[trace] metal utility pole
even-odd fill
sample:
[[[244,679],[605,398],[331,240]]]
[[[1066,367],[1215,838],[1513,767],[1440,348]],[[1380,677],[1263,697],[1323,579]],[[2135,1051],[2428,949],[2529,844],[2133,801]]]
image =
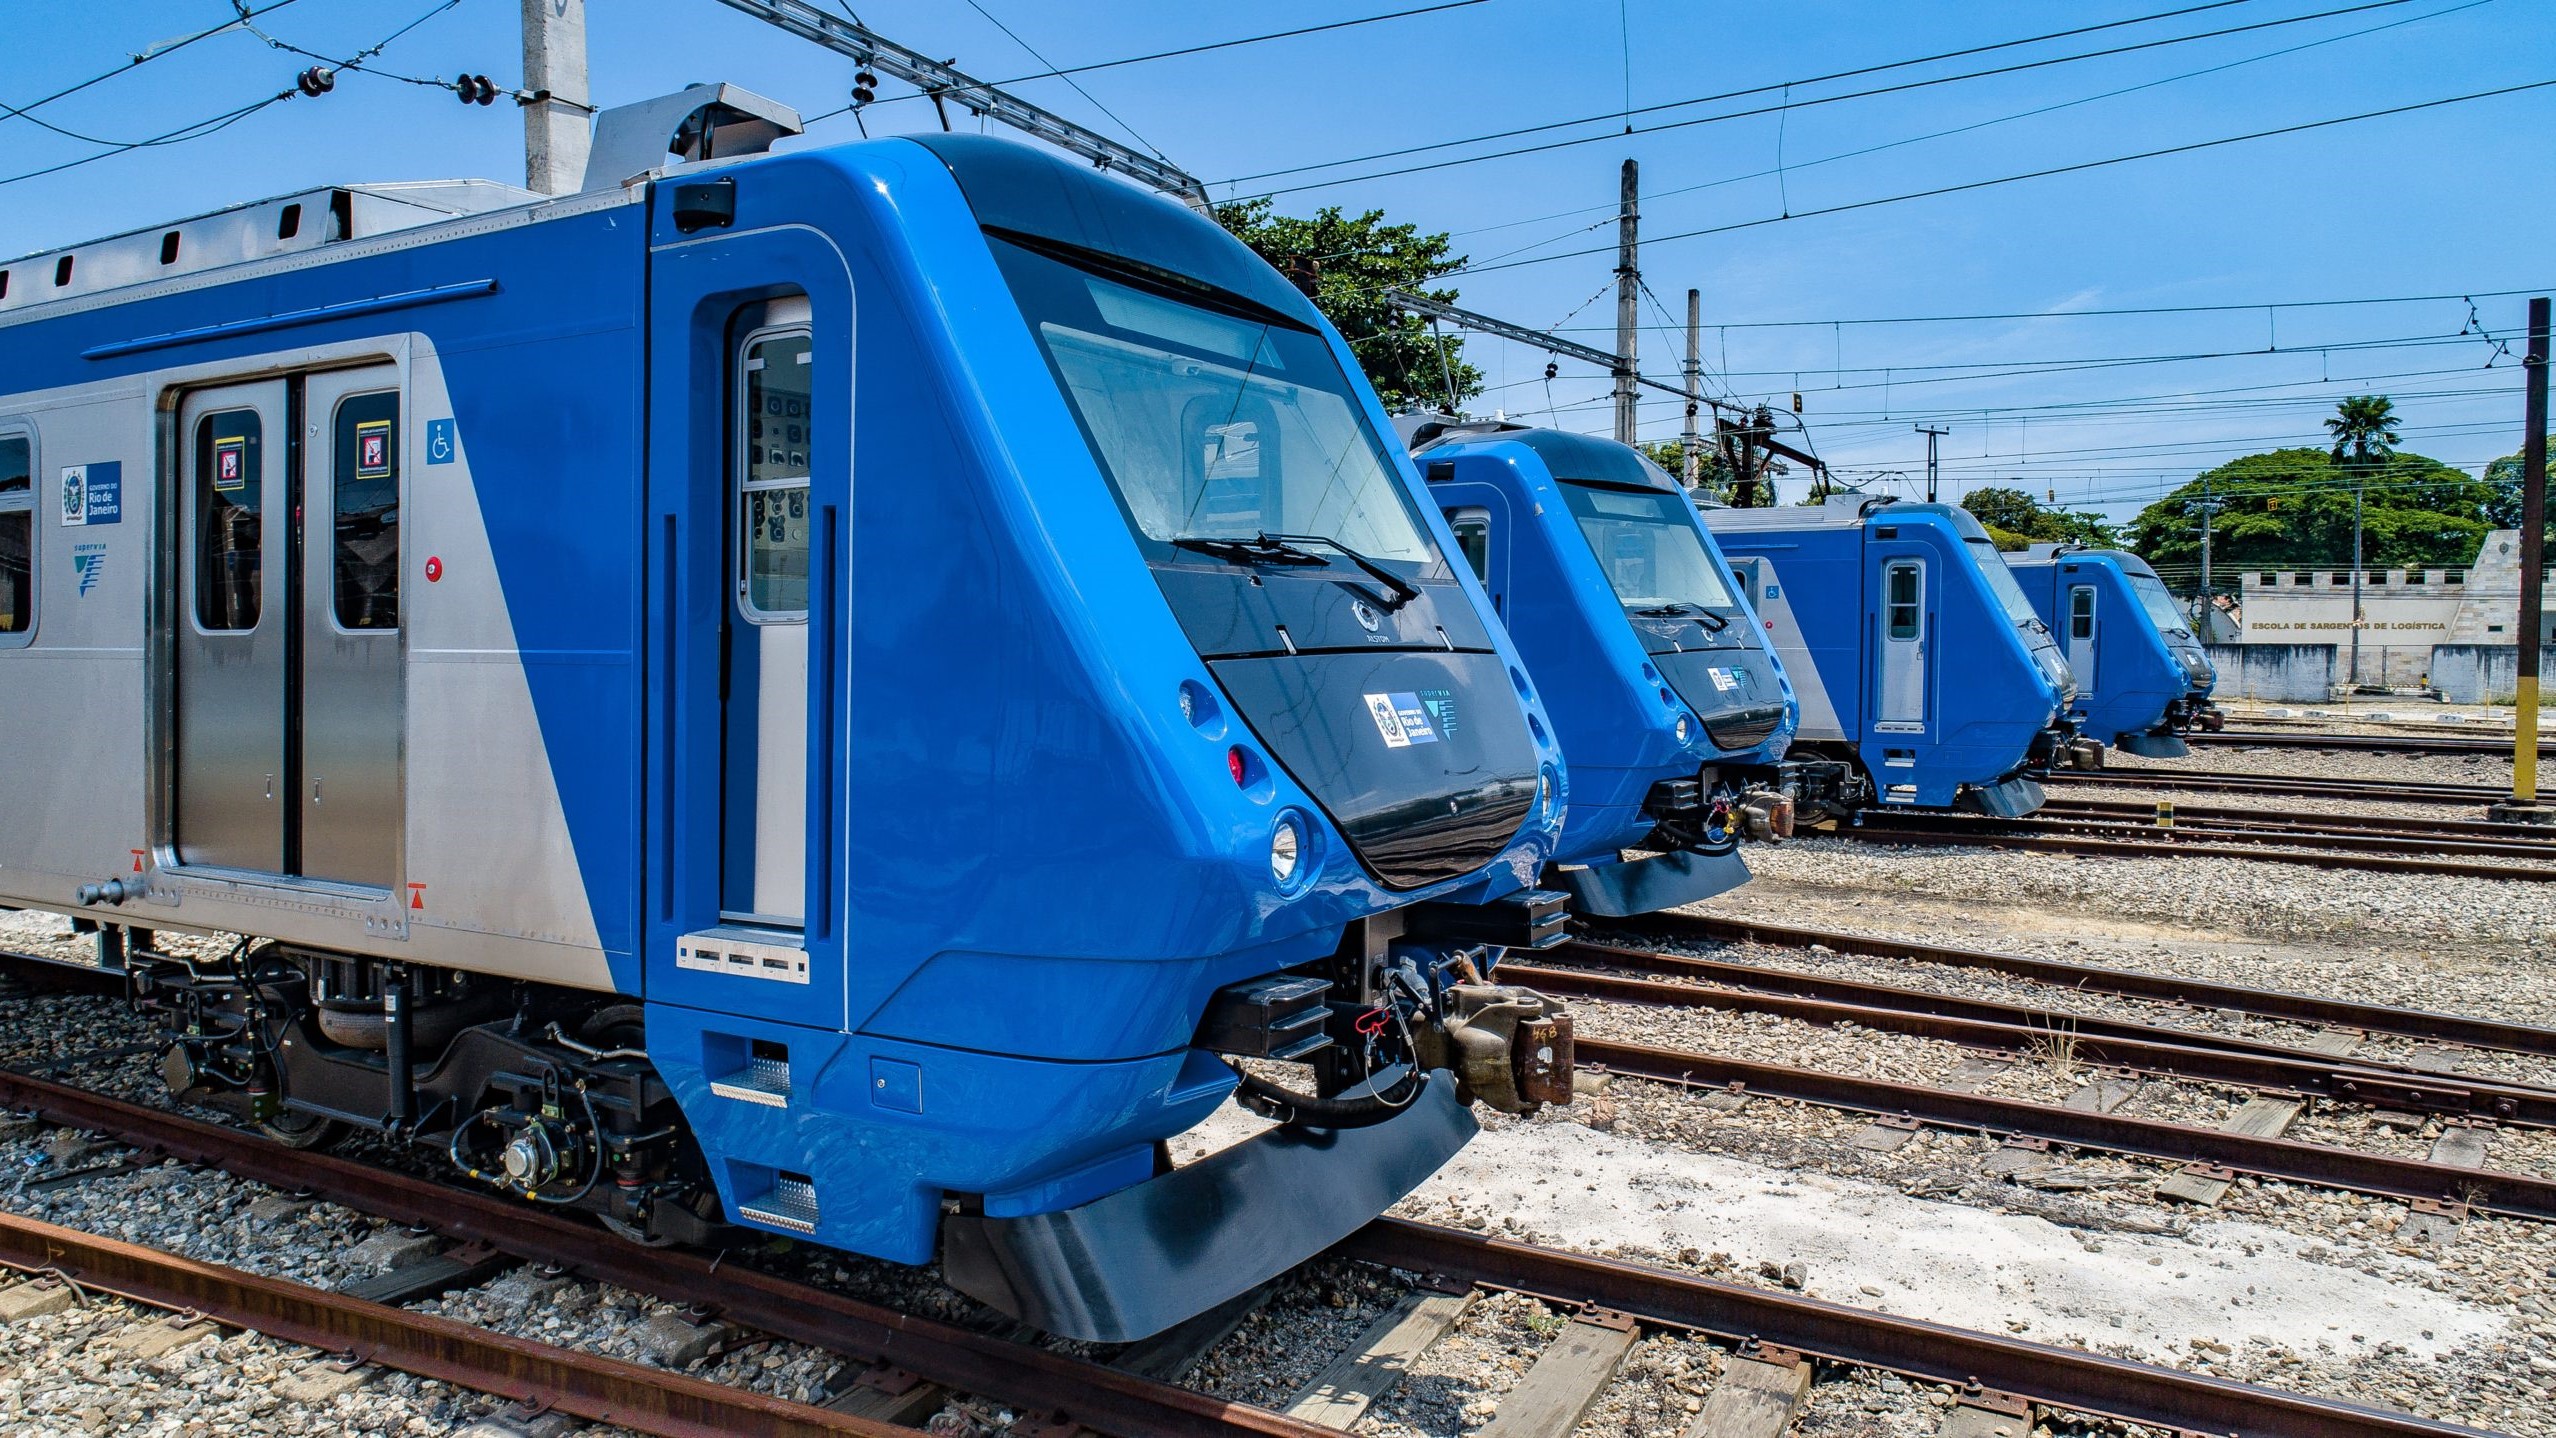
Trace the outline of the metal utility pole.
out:
[[[2204,644],[2212,642],[2212,620],[2215,614],[2212,563],[2213,516],[2221,507],[2220,503],[2211,498],[2207,478],[2202,481],[2202,498],[2198,506],[2202,523],[2201,542],[2200,611],[2196,624],[2196,633]]]
[[[801,0],[721,0],[724,4],[914,86],[937,103],[954,100],[970,112],[1010,126],[1087,160],[1100,169],[1116,172],[1174,197],[1204,214],[1212,209],[1204,183],[1162,158],[1136,150],[883,36],[856,21]]]
[[[1613,393],[1614,439],[1629,446],[1636,442],[1637,415],[1636,398],[1639,269],[1638,264],[1638,162],[1627,158],[1622,164],[1620,185],[1619,258],[1616,272],[1617,292],[1617,354],[1619,358]]]
[[[2365,481],[2364,467],[2355,464],[2354,515],[2351,582],[2351,623],[2349,679],[2356,691],[2360,683],[2359,662],[2361,632],[2364,621],[2362,597],[2363,541],[2363,508]]]
[[[2550,302],[2545,296],[2531,299],[2528,311],[2529,332],[2525,358],[2526,388],[2522,478],[2521,553],[2517,663],[2514,783],[2510,800],[2491,806],[2490,817],[2510,822],[2556,823],[2556,809],[2537,800],[2537,773],[2545,553]]]
[[[1938,482],[1938,449],[1940,439],[1949,434],[1949,428],[1920,424],[1913,426],[1916,432],[1926,434],[1928,441],[1926,498],[1929,503],[1937,502]]]
[[[1682,442],[1684,461],[1683,481],[1690,490],[1697,486],[1701,477],[1701,440],[1698,427],[1702,403],[1701,386],[1702,368],[1700,354],[1700,291],[1691,288],[1687,293],[1686,356],[1684,375],[1687,391]]]
[[[591,109],[587,61],[585,0],[522,0],[522,67],[525,89],[534,97],[524,106],[526,187],[541,194],[573,194],[581,189],[589,154]]]

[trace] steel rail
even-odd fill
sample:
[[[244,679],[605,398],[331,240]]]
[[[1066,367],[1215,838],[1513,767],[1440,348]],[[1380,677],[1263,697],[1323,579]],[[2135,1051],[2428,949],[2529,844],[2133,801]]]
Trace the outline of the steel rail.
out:
[[[1797,949],[1821,946],[1842,954],[1982,969],[2089,992],[2233,1010],[2262,1017],[2545,1056],[2556,1056],[2556,1029],[2433,1011],[2401,1008],[2068,961],[1745,920],[1661,912],[1599,929],[1581,923],[1580,934],[1593,939],[1663,937],[1691,942],[1750,943]]]
[[[2216,857],[2299,864],[2311,867],[2519,881],[2556,882],[2556,866],[2543,869],[2446,859],[2430,860],[2385,853],[2345,852],[2337,841],[2245,838],[2217,834],[2202,842],[2096,837],[2090,835],[2019,832],[1983,823],[1966,828],[1867,823],[1835,830],[1834,834],[1859,841],[1943,847],[1967,847],[2094,856],[2179,858]],[[2270,842],[2295,844],[2308,851],[2268,849]]]
[[[826,1351],[903,1368],[931,1382],[1126,1438],[1160,1435],[1271,1435],[1275,1438],[1337,1438],[1328,1430],[1281,1414],[1205,1395],[1066,1355],[885,1308],[689,1250],[640,1247],[583,1223],[515,1201],[314,1152],[292,1150],[251,1134],[0,1069],[0,1106],[36,1112],[57,1123],[111,1135],[122,1142],[286,1190],[306,1190],[391,1222],[419,1225],[531,1262],[559,1265],[596,1280],[708,1309],[748,1329]]]
[[[1889,1370],[1931,1381],[2025,1396],[2044,1405],[2185,1432],[2241,1433],[2250,1438],[2484,1438],[2481,1430],[2393,1411],[1980,1332],[1616,1260],[1583,1255],[1385,1217],[1350,1237],[1336,1252],[1388,1266],[1541,1297],[1617,1310],[1657,1325],[1787,1348],[1846,1364]]]
[[[224,1267],[12,1214],[0,1213],[0,1264],[163,1309],[190,1311],[274,1338],[586,1419],[668,1438],[813,1438],[819,1435],[856,1435],[860,1438],[912,1438],[917,1431],[658,1369],[543,1343],[284,1280]]]
[[[2329,814],[2298,811],[2278,811],[2176,802],[2172,804],[2172,826],[2179,831],[2190,823],[2212,829],[2223,827],[2269,831],[2369,830],[2409,842],[2474,840],[2493,846],[2490,850],[2543,858],[2556,853],[2556,832],[2484,820],[2432,820],[2368,814]],[[2158,828],[2154,801],[2066,798],[2050,798],[2035,815],[2096,818]]]
[[[1690,1051],[1621,1044],[1582,1035],[1574,1039],[1581,1065],[1689,1087],[1735,1090],[1985,1134],[2002,1134],[2372,1195],[2455,1204],[2538,1220],[2556,1220],[2556,1180],[2498,1170],[2461,1168],[2302,1142],[1867,1078]]]
[[[1714,1008],[1767,1014],[1825,1025],[1849,1024],[1988,1050],[2027,1054],[2064,1042],[2083,1063],[2187,1081],[2275,1091],[2345,1102],[2416,1109],[2541,1128],[2556,1128],[2556,1090],[2435,1075],[2395,1066],[2365,1064],[2267,1044],[2218,1046],[2206,1035],[2020,1006],[1961,1000],[1962,1013],[1942,1012],[1956,1005],[1863,1004],[1839,998],[1636,979],[1579,969],[1530,966],[1511,961],[1500,968],[1511,980],[1554,994],[1656,1007]],[[1537,956],[1615,965],[1671,957],[1582,947],[1579,953]]]
[[[2215,732],[2197,731],[2184,735],[2189,744],[2234,747],[2295,748],[2371,753],[2437,753],[2509,755],[2516,745],[2511,737],[2501,738],[2397,734],[2351,735],[2327,733],[2223,730]]]
[[[2096,771],[2054,770],[2043,780],[2046,785],[2178,789],[2203,792],[2262,793],[2389,803],[2488,803],[2508,793],[2502,786],[2439,783],[2397,784],[2381,781],[2295,777],[2232,771],[2125,768]]]
[[[2403,828],[2385,834],[2353,833],[2307,821],[2294,823],[2264,818],[2233,820],[2177,813],[2174,824],[2156,824],[2151,805],[2146,814],[2089,812],[2060,801],[2032,815],[2013,819],[1944,811],[1873,810],[1861,815],[1855,827],[1895,832],[1903,830],[1973,832],[2002,836],[2078,836],[2183,845],[2195,843],[2274,846],[2324,850],[2356,855],[2396,855],[2428,863],[2490,858],[2556,862],[2556,844],[2545,838],[2517,836],[2506,827],[2498,836],[2480,839]]]

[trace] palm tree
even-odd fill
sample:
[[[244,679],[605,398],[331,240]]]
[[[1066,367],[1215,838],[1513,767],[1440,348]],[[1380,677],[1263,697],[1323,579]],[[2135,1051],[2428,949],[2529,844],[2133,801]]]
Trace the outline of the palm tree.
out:
[[[2367,473],[2393,456],[2393,447],[2400,439],[2391,399],[2382,395],[2348,396],[2339,403],[2337,415],[2323,422],[2333,437],[2331,459],[2353,474],[2355,499],[2352,580],[2353,609],[2350,675],[2357,687],[2359,639],[2364,619],[2361,598],[2363,555],[2363,499]]]

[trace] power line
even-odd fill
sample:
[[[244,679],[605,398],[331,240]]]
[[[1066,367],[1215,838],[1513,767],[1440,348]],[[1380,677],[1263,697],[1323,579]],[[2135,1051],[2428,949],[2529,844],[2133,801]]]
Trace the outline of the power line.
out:
[[[1645,238],[1650,245],[1702,237],[1786,222],[1965,192],[2272,138],[2556,87],[2556,79],[2531,82],[2241,134],[1991,178],[1662,235]],[[1478,267],[1455,268],[1432,278],[1439,279],[1522,267],[1603,253],[1600,249],[1587,249]]]
[[[1794,87],[1814,85],[1954,59],[2227,8],[2246,0],[2213,0],[2207,3],[2121,20],[1805,77],[1569,120],[1548,122],[1463,138],[1232,177],[1226,183],[1237,184],[1499,140],[1585,124],[1617,121],[1638,115],[1777,92]]]
[[[1617,132],[1550,141],[1481,154],[1427,162],[1266,190],[1258,197],[1418,173],[1704,125],[1910,91],[2193,42],[2405,4],[2412,0],[2366,0],[2354,5],[2292,17],[2037,60],[1796,101],[1789,97],[1790,85],[1735,93],[1746,94],[1781,88],[1787,97],[1777,104],[1622,129]],[[1586,118],[1382,153],[1369,158],[1390,158],[1592,122]],[[1226,181],[1233,184],[1362,162],[1358,160],[1299,166]],[[1645,111],[1702,103],[1719,96],[1649,107]]]
[[[1143,136],[1077,81],[1069,77],[1063,77],[1074,91],[1157,157],[1168,161],[1159,147]],[[995,26],[1034,60],[1043,65],[1053,65],[1047,58],[977,0],[966,0],[972,10]],[[1051,71],[1061,76],[1063,71]]]
[[[2226,62],[1945,129],[1897,139],[1774,168],[1763,169],[1655,192],[1650,198],[1658,200],[1866,156],[1898,148],[1967,133],[2231,70],[2477,8],[2494,0],[2466,0],[2446,8],[2288,46]],[[1453,232],[1454,238],[1598,212],[1607,206],[1589,206],[1566,211]],[[1577,229],[1510,250],[1496,259],[1562,241],[1582,231]]]
[[[250,21],[292,5],[299,0],[274,0],[269,4],[252,10],[243,8],[230,20],[152,49],[130,55],[127,63],[99,73],[20,106],[0,105],[6,117],[21,118],[67,135],[72,133],[33,118],[31,112],[73,94],[80,92],[206,39],[246,25]],[[92,143],[117,143],[93,139]]]
[[[1838,327],[2077,318],[2092,316],[2129,316],[2268,311],[2337,307],[2471,301],[2543,293],[2548,284],[2523,288],[2423,295],[2150,306],[2127,306],[1961,314],[1721,322],[1704,328],[1719,330]]]

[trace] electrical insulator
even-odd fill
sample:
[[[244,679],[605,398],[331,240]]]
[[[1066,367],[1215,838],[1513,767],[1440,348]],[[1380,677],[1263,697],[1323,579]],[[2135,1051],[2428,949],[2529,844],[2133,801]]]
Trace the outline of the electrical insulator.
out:
[[[864,106],[875,100],[878,78],[866,65],[856,71],[852,92],[853,101],[856,106]]]
[[[335,81],[333,72],[322,66],[313,66],[301,73],[296,80],[297,87],[302,94],[309,97],[318,97],[333,90]]]
[[[463,104],[491,105],[500,91],[485,74],[463,74],[453,85]]]
[[[1544,378],[1548,383],[1558,377],[1558,362],[1548,361],[1544,369]]]

